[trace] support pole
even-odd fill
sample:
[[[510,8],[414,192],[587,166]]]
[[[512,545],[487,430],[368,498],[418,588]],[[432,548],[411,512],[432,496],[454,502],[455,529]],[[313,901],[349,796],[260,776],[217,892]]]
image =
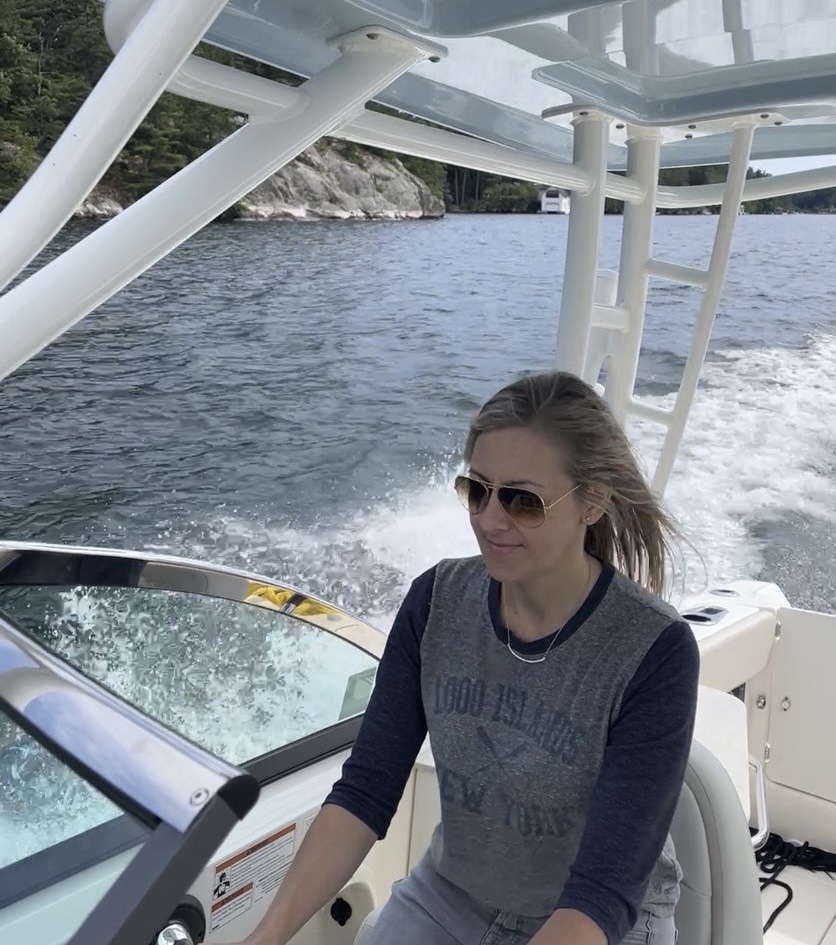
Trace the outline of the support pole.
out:
[[[623,216],[618,289],[616,305],[626,310],[628,327],[620,342],[619,349],[610,359],[611,368],[607,378],[605,396],[619,422],[626,424],[628,406],[632,398],[638,366],[643,333],[649,278],[646,265],[652,254],[656,193],[658,178],[660,139],[659,133],[650,129],[635,130],[627,141],[628,155],[627,177],[638,185],[645,194],[640,204],[625,204]]]
[[[584,369],[592,321],[596,278],[605,195],[605,185],[609,136],[609,118],[595,112],[582,110],[572,122],[575,128],[573,153],[574,161],[593,180],[593,187],[588,194],[573,194],[571,198],[564,280],[557,337],[557,368],[581,375]]]
[[[727,269],[732,239],[740,208],[755,128],[752,122],[735,127],[732,151],[725,188],[725,192],[708,269],[708,279],[702,299],[691,347],[673,412],[653,479],[653,488],[661,495],[670,476],[697,388],[700,375],[705,358]]]

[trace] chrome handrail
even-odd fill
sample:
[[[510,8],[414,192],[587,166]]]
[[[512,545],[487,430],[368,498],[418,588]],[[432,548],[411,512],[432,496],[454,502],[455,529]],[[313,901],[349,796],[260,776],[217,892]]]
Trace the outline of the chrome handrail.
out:
[[[219,759],[151,719],[52,654],[4,618],[0,617],[0,709],[74,770],[108,796],[130,799],[138,810],[184,833],[214,797],[219,796],[240,819],[250,810],[258,797],[259,787],[252,776]]]
[[[386,638],[381,631],[330,603],[292,586],[254,573],[190,559],[141,551],[23,542],[2,541],[0,545],[0,586],[56,586],[115,587],[172,591],[228,600],[279,612],[338,637],[377,659],[381,658]]]
[[[752,837],[753,848],[757,853],[766,843],[770,834],[767,811],[764,765],[756,756],[750,755],[749,764],[755,771],[755,794],[757,817],[757,831]]]

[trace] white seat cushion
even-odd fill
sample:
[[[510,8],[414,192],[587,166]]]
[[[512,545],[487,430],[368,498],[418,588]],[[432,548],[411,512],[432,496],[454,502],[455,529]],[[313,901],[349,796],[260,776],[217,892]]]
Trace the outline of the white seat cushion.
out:
[[[724,767],[709,750],[696,741],[692,747],[684,785],[671,830],[679,861],[683,871],[682,894],[676,913],[676,920],[679,931],[678,945],[762,945],[763,939],[760,891],[756,863],[747,821],[736,790]]]

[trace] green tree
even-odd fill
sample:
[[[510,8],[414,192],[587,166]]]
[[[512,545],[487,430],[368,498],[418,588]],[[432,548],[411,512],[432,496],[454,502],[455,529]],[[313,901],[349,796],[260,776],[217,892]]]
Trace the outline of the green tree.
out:
[[[31,32],[28,24],[23,18],[18,4],[12,0],[0,0],[0,200],[9,200],[37,165],[38,141],[29,129],[28,107],[37,92],[37,60],[30,47]]]
[[[536,186],[524,182],[516,181],[500,180],[485,189],[482,198],[482,209],[488,212],[503,213],[523,213],[536,211],[539,204],[539,192]]]
[[[397,155],[408,171],[425,182],[434,195],[448,204],[450,199],[448,187],[447,170],[446,166],[438,162],[406,155]]]

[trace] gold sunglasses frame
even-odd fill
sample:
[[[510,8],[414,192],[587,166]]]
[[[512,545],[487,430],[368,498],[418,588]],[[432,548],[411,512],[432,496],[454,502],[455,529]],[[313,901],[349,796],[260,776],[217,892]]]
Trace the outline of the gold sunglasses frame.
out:
[[[530,528],[539,528],[545,523],[548,512],[563,500],[580,488],[580,484],[576,485],[553,502],[549,504],[534,490],[513,486],[490,483],[468,474],[459,474],[454,481],[454,489],[460,501],[472,517],[483,513],[490,503],[491,495],[495,491],[505,514],[521,527]],[[500,489],[511,489],[534,496],[540,503],[542,507],[542,520],[534,524],[525,523],[520,521],[508,510],[499,498]],[[459,490],[459,484],[465,482],[473,482],[487,489],[487,498],[482,509],[476,512],[472,512],[466,499]]]

